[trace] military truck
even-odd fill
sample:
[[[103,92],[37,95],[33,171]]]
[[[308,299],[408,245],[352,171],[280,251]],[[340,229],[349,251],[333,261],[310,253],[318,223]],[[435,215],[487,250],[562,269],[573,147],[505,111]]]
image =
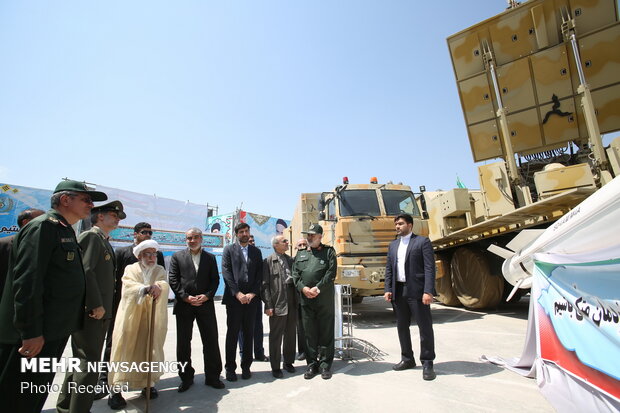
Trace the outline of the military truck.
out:
[[[429,216],[429,234],[436,253],[438,299],[448,305],[462,305],[473,308],[493,308],[514,288],[504,284],[500,268],[502,259],[487,250],[517,250],[536,235],[523,229],[546,228],[603,185],[620,173],[620,138],[614,139],[606,149],[600,135],[620,130],[620,27],[617,0],[532,0],[519,4],[510,0],[510,7],[502,13],[451,36],[447,40],[474,161],[487,163],[478,166],[480,190],[459,188],[448,191],[424,192],[420,198]]]
[[[414,231],[419,234],[428,235],[428,224],[422,217],[416,199],[409,186],[391,183],[379,184],[376,178],[371,178],[370,184],[349,184],[348,178],[344,177],[342,184],[335,187],[333,191],[318,193],[302,193],[287,234],[290,240],[291,255],[295,256],[294,244],[302,237],[302,231],[307,230],[311,223],[318,223],[324,228],[323,243],[335,248],[338,266],[336,284],[351,284],[354,303],[360,303],[365,296],[383,295],[387,250],[389,242],[395,239],[394,218],[401,213],[408,213],[414,217]]]

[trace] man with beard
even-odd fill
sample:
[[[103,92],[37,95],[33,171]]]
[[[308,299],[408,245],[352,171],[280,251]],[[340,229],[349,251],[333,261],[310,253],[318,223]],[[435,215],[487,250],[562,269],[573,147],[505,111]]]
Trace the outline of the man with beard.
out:
[[[214,297],[219,285],[219,275],[215,256],[209,253],[202,248],[203,237],[200,228],[191,228],[186,233],[186,241],[188,248],[177,252],[172,256],[170,268],[169,281],[176,298],[173,312],[176,316],[177,338],[177,361],[181,363],[187,363],[186,367],[178,372],[182,382],[178,388],[178,392],[186,392],[193,383],[195,371],[192,365],[191,356],[191,343],[194,321],[196,320],[203,346],[203,354],[205,377],[205,384],[218,389],[226,387],[219,377],[222,370],[222,365],[218,337],[218,330],[214,302]]]
[[[80,234],[79,243],[83,256],[83,263],[86,276],[86,293],[84,323],[83,329],[72,334],[72,345],[73,357],[80,360],[80,372],[74,371],[67,372],[57,403],[57,411],[61,413],[70,412],[77,413],[90,411],[96,393],[71,391],[69,386],[94,386],[97,382],[98,372],[89,372],[87,366],[88,362],[99,362],[105,337],[112,315],[112,309],[115,279],[115,266],[114,251],[109,242],[109,233],[117,228],[120,220],[126,218],[122,203],[118,201],[114,201],[94,208],[91,212],[91,221],[93,225],[91,229]]]
[[[139,261],[126,267],[122,280],[123,284],[121,299],[116,317],[116,324],[113,335],[111,362],[120,362],[139,363],[148,361],[147,354],[150,333],[153,338],[151,362],[164,362],[163,346],[167,330],[167,300],[169,288],[165,269],[156,263],[159,246],[155,240],[146,240],[134,247],[134,254]],[[132,371],[110,371],[108,380],[114,385],[121,385],[128,384],[129,388],[135,389],[142,388],[142,395],[146,396],[146,391],[150,389],[150,399],[154,399],[159,395],[153,385],[164,374],[160,371],[151,372],[151,381],[147,383],[147,373]],[[152,316],[154,319],[154,331],[149,331]],[[153,304],[155,300],[154,313],[152,312]]]
[[[266,356],[263,344],[264,333],[263,322],[263,316],[262,301],[258,300],[253,336],[254,360],[259,361],[266,362],[270,360],[268,356]],[[244,338],[242,330],[239,335],[239,339],[238,344],[240,349],[239,353],[242,360],[243,358]],[[254,236],[250,234],[248,243],[252,246],[256,246]]]
[[[134,241],[133,245],[119,248],[115,251],[116,267],[115,294],[113,302],[112,317],[107,334],[103,359],[104,362],[109,362],[111,353],[112,343],[112,339],[115,323],[115,316],[121,298],[122,284],[121,280],[127,266],[135,263],[138,261],[133,252],[134,247],[138,245],[142,242],[151,239],[153,232],[150,224],[146,222],[140,222],[134,226]],[[126,407],[126,402],[120,393],[112,392],[108,401],[108,405],[115,410]],[[105,397],[108,393],[103,389],[107,388],[108,378],[108,373],[104,369],[99,376],[100,392],[94,396],[96,400]],[[157,264],[165,268],[163,253],[157,251]]]
[[[225,287],[222,304],[226,305],[227,319],[226,350],[226,360],[225,367],[227,381],[237,381],[236,368],[236,355],[239,332],[243,331],[244,338],[243,355],[241,360],[242,378],[248,380],[251,376],[250,367],[252,363],[253,333],[260,292],[260,286],[262,279],[262,255],[259,249],[249,244],[250,232],[250,226],[246,223],[238,223],[234,229],[238,241],[224,248],[222,262],[222,272],[225,283]]]
[[[292,271],[295,284],[297,288],[301,293],[301,303],[302,319],[305,336],[306,359],[308,368],[304,375],[304,379],[311,379],[320,372],[322,378],[326,380],[332,378],[331,367],[334,356],[334,281],[336,274],[336,254],[332,247],[322,244],[323,228],[317,224],[312,224],[306,232],[309,246],[308,250],[300,250],[295,258]]]
[[[108,199],[104,193],[90,190],[83,182],[65,180],[57,185],[51,198],[51,209],[46,213],[34,219],[17,234],[11,252],[8,275],[0,304],[0,396],[3,411],[24,413],[41,411],[47,397],[47,391],[36,391],[28,389],[50,388],[55,372],[33,372],[27,369],[22,372],[20,366],[22,359],[35,357],[60,358],[70,335],[83,326],[85,279],[81,252],[72,225],[89,216],[94,202]]]
[[[423,379],[429,381],[435,379],[436,375],[433,368],[433,362],[435,358],[434,341],[434,335],[430,305],[435,291],[435,261],[431,241],[426,237],[413,234],[413,218],[407,214],[401,214],[394,219],[396,232],[399,238],[389,243],[385,276],[385,300],[392,303],[397,321],[397,329],[401,350],[401,361],[393,366],[393,370],[400,371],[414,368],[416,364],[414,359],[410,331],[410,326],[412,315],[418,324],[421,350],[420,359],[423,366]]]

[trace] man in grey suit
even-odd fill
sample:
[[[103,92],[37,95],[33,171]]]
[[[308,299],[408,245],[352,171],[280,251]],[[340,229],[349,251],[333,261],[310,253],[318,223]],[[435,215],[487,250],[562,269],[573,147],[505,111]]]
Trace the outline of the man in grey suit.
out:
[[[98,379],[98,372],[89,372],[87,368],[87,362],[100,362],[104,340],[112,315],[116,264],[114,251],[108,240],[110,232],[118,226],[120,220],[126,218],[122,203],[118,201],[114,201],[91,209],[91,216],[92,228],[80,234],[78,241],[83,254],[83,261],[86,283],[86,288],[84,328],[71,335],[73,357],[79,358],[81,372],[67,372],[57,403],[57,412],[62,413],[68,412],[72,413],[89,412],[95,396],[94,392],[80,392],[71,390],[70,383],[74,382],[77,386],[92,386],[96,384]]]
[[[193,383],[195,371],[191,362],[191,342],[194,318],[198,326],[203,346],[203,354],[205,374],[205,384],[220,390],[225,387],[219,377],[222,370],[222,365],[218,339],[217,323],[214,304],[213,300],[219,285],[219,276],[215,256],[202,249],[203,236],[201,230],[197,228],[191,228],[186,233],[186,241],[188,249],[176,252],[170,262],[169,283],[176,296],[173,312],[176,316],[177,340],[177,360],[182,363],[187,362],[186,368],[178,373],[182,381],[178,388],[178,392],[185,392]]]
[[[269,351],[271,358],[272,375],[276,378],[282,378],[283,374],[280,365],[282,353],[284,360],[284,368],[290,373],[294,373],[295,369],[293,365],[295,358],[295,351],[297,316],[297,308],[299,304],[298,293],[295,287],[292,276],[292,270],[293,259],[285,253],[289,247],[288,240],[282,235],[276,235],[271,242],[275,252],[264,260],[263,268],[262,297],[265,303],[265,313],[269,318]]]
[[[413,234],[413,218],[407,214],[400,214],[395,219],[395,227],[398,238],[390,243],[388,250],[385,277],[385,300],[392,303],[397,320],[397,328],[401,350],[401,361],[392,368],[397,371],[411,369],[416,366],[413,353],[410,331],[411,315],[415,317],[419,328],[421,349],[420,360],[423,366],[423,380],[433,380],[436,376],[432,366],[435,358],[434,343],[434,336],[430,306],[433,300],[435,279],[435,264],[432,246],[430,240],[426,237]]]
[[[250,367],[252,363],[253,333],[260,292],[260,287],[262,280],[262,254],[258,248],[249,244],[250,228],[247,223],[239,223],[234,227],[237,241],[224,248],[222,260],[222,273],[225,284],[225,288],[222,300],[222,304],[226,305],[227,319],[226,350],[226,381],[237,381],[236,368],[236,360],[237,342],[240,330],[244,333],[243,354],[241,361],[242,379],[249,379],[251,375]]]

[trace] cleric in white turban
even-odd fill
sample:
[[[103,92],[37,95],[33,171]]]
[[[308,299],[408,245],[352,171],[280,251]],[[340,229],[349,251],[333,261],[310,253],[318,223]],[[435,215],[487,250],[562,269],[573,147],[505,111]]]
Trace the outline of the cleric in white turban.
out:
[[[163,346],[167,330],[167,300],[169,289],[165,269],[157,263],[157,252],[160,244],[153,240],[145,240],[133,248],[134,255],[138,258],[138,262],[126,267],[122,280],[122,294],[116,317],[112,343],[111,362],[134,362],[139,363],[148,361],[147,357],[151,315],[154,299],[155,303],[152,356],[150,360],[154,362],[164,362]],[[159,379],[163,372],[151,371],[150,383],[147,383],[147,373],[134,371],[109,371],[109,383],[122,385],[127,383],[131,389],[143,389],[142,394],[146,394],[146,388],[150,388],[151,394],[151,399],[158,397],[154,385]]]

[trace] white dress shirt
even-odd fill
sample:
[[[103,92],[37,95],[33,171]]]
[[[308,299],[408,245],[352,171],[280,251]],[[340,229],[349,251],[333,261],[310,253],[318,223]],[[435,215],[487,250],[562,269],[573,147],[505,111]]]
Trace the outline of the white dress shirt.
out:
[[[405,269],[405,262],[407,250],[408,245],[411,239],[412,234],[410,233],[405,236],[401,236],[397,252],[397,282],[406,282]]]
[[[190,254],[197,273],[199,267],[201,256],[202,249],[196,254],[195,254],[191,251],[190,250]]]
[[[248,261],[248,245],[244,246],[246,247],[240,245],[240,248],[241,246],[243,256],[246,262]]]

